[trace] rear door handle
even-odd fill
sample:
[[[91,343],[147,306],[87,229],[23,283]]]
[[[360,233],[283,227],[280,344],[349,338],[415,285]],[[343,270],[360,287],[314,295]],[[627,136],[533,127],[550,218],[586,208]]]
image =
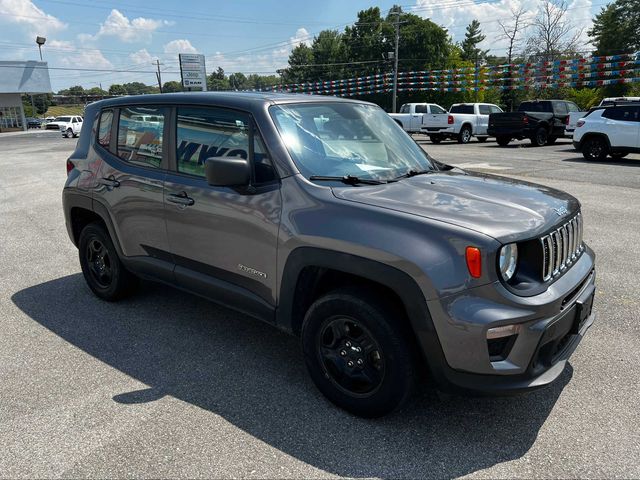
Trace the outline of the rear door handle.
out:
[[[99,180],[99,183],[105,186],[113,188],[117,188],[120,186],[120,182],[115,179],[112,174],[112,176],[108,177],[104,177]]]
[[[178,205],[185,206],[191,206],[195,203],[194,199],[190,197],[184,192],[168,194],[167,197],[167,201]]]

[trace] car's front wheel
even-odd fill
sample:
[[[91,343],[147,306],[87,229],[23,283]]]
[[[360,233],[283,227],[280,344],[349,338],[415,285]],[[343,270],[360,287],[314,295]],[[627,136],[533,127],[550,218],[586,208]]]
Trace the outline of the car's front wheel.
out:
[[[86,283],[95,295],[107,301],[114,301],[127,296],[134,292],[137,285],[137,278],[125,268],[121,261],[106,229],[99,223],[91,223],[83,228],[80,234],[78,246],[81,267]]]
[[[582,147],[582,151],[583,155],[586,160],[604,160],[608,153],[608,147],[606,142],[603,138],[599,137],[592,137],[587,139],[584,143]]]
[[[411,347],[401,313],[375,295],[365,289],[350,288],[332,292],[315,301],[306,314],[302,330],[302,342],[306,365],[315,384],[328,399],[338,406],[356,415],[364,417],[380,417],[398,408],[408,397],[413,385],[415,373]]]
[[[73,132],[71,128],[67,129],[64,135],[67,138],[72,138],[73,136]]]

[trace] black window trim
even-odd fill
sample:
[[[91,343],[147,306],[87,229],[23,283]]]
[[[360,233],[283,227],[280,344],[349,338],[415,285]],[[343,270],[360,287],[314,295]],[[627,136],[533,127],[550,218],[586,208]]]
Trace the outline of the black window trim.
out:
[[[248,155],[251,166],[250,182],[249,186],[253,189],[252,193],[262,193],[265,191],[271,190],[274,185],[280,185],[281,178],[274,162],[272,153],[264,140],[264,136],[251,112],[245,109],[235,108],[213,104],[202,105],[198,104],[184,103],[186,104],[174,104],[172,109],[171,148],[169,155],[169,165],[168,172],[174,175],[203,181],[206,185],[206,178],[202,176],[184,172],[178,171],[177,144],[177,112],[178,108],[212,108],[219,109],[242,113],[248,116],[250,125],[249,134],[249,148]],[[275,176],[274,180],[258,184],[254,183],[255,176],[254,149],[253,140],[255,130],[257,132],[274,171]]]

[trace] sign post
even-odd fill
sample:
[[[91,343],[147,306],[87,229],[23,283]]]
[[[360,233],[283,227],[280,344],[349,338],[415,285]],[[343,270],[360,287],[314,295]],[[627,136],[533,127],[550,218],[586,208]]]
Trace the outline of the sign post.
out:
[[[205,61],[204,55],[198,54],[179,54],[179,59],[182,83],[183,87],[188,91],[196,90],[207,91],[207,83]]]

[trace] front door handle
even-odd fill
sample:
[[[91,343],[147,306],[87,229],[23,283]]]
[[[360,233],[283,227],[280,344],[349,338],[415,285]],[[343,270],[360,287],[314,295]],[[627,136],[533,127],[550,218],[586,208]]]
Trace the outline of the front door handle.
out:
[[[105,186],[113,188],[117,188],[120,186],[120,182],[116,180],[114,176],[112,175],[108,177],[104,177],[99,180],[99,183]]]
[[[178,205],[185,206],[191,206],[195,203],[194,199],[188,196],[186,192],[182,191],[184,192],[168,194],[167,197],[167,201]]]

